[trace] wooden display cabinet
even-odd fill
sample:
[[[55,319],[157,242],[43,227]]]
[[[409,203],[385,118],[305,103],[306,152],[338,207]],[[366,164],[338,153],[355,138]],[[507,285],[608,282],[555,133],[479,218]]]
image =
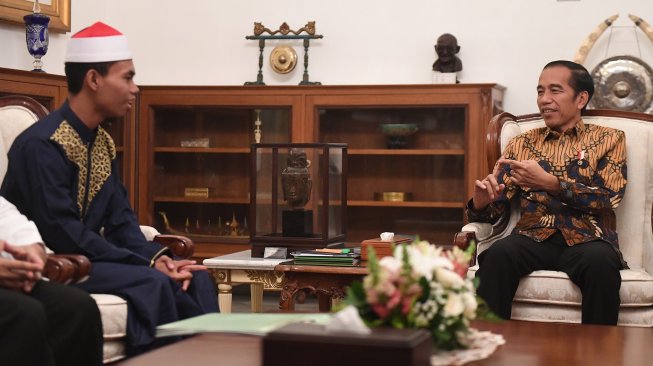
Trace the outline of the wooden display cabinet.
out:
[[[405,235],[414,235],[440,245],[450,245],[454,234],[463,226],[463,207],[473,192],[473,180],[487,174],[484,152],[485,127],[492,116],[501,109],[504,88],[495,84],[459,84],[455,85],[429,85],[379,86],[345,88],[307,97],[306,110],[312,114],[311,132],[314,139],[320,142],[341,142],[349,145],[347,243],[356,244],[364,240],[378,237],[381,232],[389,231]],[[418,131],[404,138],[403,147],[395,148],[397,144],[391,144],[381,125],[400,125],[411,124]],[[397,201],[395,192],[404,198]]]
[[[40,102],[50,111],[57,109],[64,103],[67,97],[67,85],[65,76],[45,73],[0,68],[0,96],[11,95],[23,95],[28,96]],[[133,109],[131,114],[122,119],[104,122],[103,126],[112,137],[116,145],[118,162],[122,176],[122,180],[127,189],[132,206],[136,204],[135,197],[137,196],[135,180],[135,127],[133,123],[135,111]]]
[[[245,218],[249,218],[249,170],[250,146],[254,141],[256,110],[261,110],[263,143],[348,143],[348,161],[346,241],[353,244],[375,237],[384,231],[415,235],[439,244],[451,244],[454,233],[463,225],[463,207],[473,190],[473,180],[488,174],[485,158],[485,127],[493,115],[501,110],[504,88],[496,84],[458,84],[450,85],[302,86],[244,86],[222,87],[142,86],[139,100],[139,129],[138,148],[139,188],[138,216],[142,223],[155,226],[162,231],[180,232],[196,241],[196,258],[209,257],[251,248],[244,231],[228,235],[223,227],[235,217],[241,231]],[[389,149],[380,124],[416,124],[418,131],[405,139],[406,145],[400,149]],[[403,202],[375,201],[375,192],[411,192],[412,198]],[[159,212],[165,212],[167,222]]]

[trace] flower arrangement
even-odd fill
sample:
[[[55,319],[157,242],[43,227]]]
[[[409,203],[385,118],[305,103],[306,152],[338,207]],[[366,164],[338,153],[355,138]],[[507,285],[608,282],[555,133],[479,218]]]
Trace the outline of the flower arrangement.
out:
[[[476,317],[480,299],[475,298],[475,283],[466,277],[469,261],[474,250],[474,245],[464,251],[456,247],[451,251],[446,251],[424,241],[417,240],[408,245],[404,244],[394,248],[392,256],[383,257],[379,261],[370,247],[368,266],[369,274],[360,282],[352,284],[343,305],[353,305],[365,323],[371,327],[388,326],[396,328],[423,328],[429,330],[437,349],[448,349],[467,348],[466,337],[469,332],[470,321]]]

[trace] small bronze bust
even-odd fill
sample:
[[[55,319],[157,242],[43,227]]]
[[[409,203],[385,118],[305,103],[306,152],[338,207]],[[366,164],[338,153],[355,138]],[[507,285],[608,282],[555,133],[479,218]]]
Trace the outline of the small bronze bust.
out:
[[[308,168],[311,162],[307,159],[306,153],[300,149],[291,149],[287,161],[287,167],[281,172],[281,177],[283,189],[284,199],[291,208],[296,209],[301,209],[309,202],[312,189],[312,182]]]
[[[462,70],[462,62],[456,55],[460,50],[460,46],[458,45],[456,37],[449,33],[445,33],[438,37],[436,45],[434,46],[438,59],[433,63],[432,70],[445,73],[457,72]]]

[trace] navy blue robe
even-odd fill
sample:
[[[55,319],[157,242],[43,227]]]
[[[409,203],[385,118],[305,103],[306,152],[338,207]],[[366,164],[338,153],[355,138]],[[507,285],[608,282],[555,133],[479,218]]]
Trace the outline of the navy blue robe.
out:
[[[9,152],[9,167],[0,191],[4,197],[15,205],[22,213],[35,222],[47,246],[57,253],[73,253],[86,255],[93,262],[90,279],[78,286],[90,292],[114,294],[125,299],[129,306],[127,332],[130,349],[144,349],[154,341],[155,326],[209,312],[218,312],[215,289],[207,271],[193,272],[193,280],[187,292],[182,291],[180,284],[150,266],[156,258],[167,253],[167,248],[155,243],[147,242],[141,231],[118,174],[115,145],[106,131],[100,127],[92,131],[77,117],[66,102],[62,107],[31,126],[16,138]]]

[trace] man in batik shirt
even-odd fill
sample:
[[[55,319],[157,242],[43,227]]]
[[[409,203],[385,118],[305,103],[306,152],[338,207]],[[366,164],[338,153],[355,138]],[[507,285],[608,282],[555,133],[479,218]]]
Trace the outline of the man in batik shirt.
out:
[[[469,221],[494,223],[508,210],[509,200],[519,197],[521,217],[511,235],[496,242],[479,256],[479,269],[476,276],[480,278],[478,293],[495,313],[506,319],[510,319],[512,302],[521,278],[536,270],[553,270],[565,272],[582,292],[582,323],[616,325],[620,306],[619,291],[621,283],[620,269],[628,268],[619,250],[614,209],[618,206],[626,189],[626,149],[624,131],[584,123],[581,116],[594,91],[592,78],[583,66],[567,61],[554,61],[545,66],[539,78],[537,103],[547,127],[530,130],[514,138],[508,145],[491,174],[475,183],[474,195],[466,207]]]

